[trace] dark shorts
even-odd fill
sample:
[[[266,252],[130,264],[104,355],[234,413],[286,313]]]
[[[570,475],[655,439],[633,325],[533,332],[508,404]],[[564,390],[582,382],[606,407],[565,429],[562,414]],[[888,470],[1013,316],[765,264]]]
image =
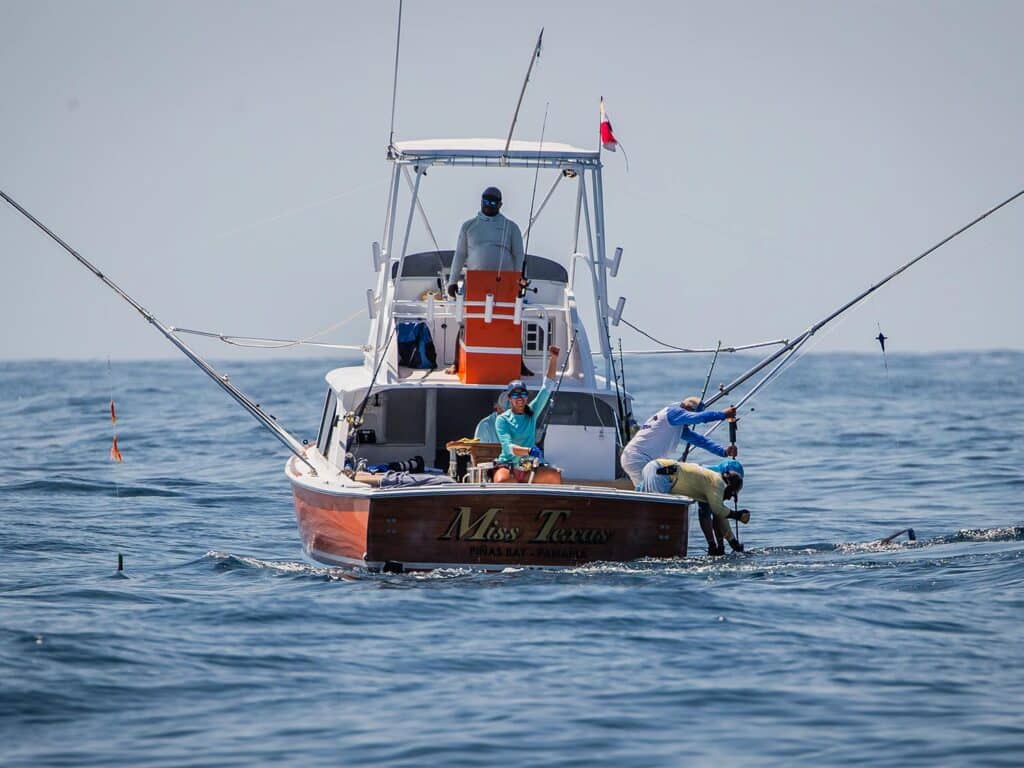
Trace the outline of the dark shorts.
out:
[[[530,475],[538,469],[549,465],[543,463],[539,464],[534,468],[521,468],[521,465],[516,462],[495,462],[495,469],[503,468],[509,470],[515,481],[519,483],[529,483]]]

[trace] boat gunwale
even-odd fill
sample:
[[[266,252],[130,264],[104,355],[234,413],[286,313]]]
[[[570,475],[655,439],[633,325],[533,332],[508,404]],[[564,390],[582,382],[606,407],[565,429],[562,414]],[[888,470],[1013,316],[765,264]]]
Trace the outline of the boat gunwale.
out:
[[[669,494],[651,493],[571,483],[557,485],[520,483],[460,483],[390,488],[357,485],[345,485],[331,486],[328,481],[296,472],[293,463],[297,460],[293,458],[288,461],[285,473],[292,484],[310,492],[339,497],[360,497],[368,500],[407,497],[464,495],[497,496],[514,494],[571,496],[622,501],[632,500],[684,506],[688,506],[694,502],[687,497]]]

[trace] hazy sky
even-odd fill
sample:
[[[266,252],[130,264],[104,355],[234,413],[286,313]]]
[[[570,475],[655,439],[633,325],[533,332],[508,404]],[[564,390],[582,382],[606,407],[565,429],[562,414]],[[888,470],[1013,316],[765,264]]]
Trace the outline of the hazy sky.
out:
[[[523,108],[517,138],[537,139],[548,103],[547,140],[596,147],[598,97],[603,94],[629,160],[606,155],[605,184],[609,243],[627,249],[611,298],[627,295],[626,317],[679,344],[741,343],[796,334],[862,289],[1024,185],[1024,2],[768,2],[496,3],[407,1],[396,127],[398,139],[505,135],[536,33],[545,26],[545,48]],[[328,326],[360,308],[371,279],[370,242],[380,237],[388,168],[385,162],[397,2],[16,2],[0,0],[0,185],[169,324],[249,335],[302,336]],[[914,268],[815,345],[815,349],[873,350],[879,322],[896,350],[1024,347],[1022,199]],[[5,204],[0,209],[0,358],[175,356],[177,352],[112,293]],[[452,247],[460,222],[476,211],[480,188],[494,182],[505,189],[505,213],[523,223],[528,214],[532,172],[460,172],[436,168],[424,182],[423,201],[442,247]],[[565,260],[570,228],[565,204],[551,208],[534,235],[530,250]],[[329,339],[362,344],[367,324],[360,317]],[[200,351],[223,357],[229,348],[200,343]],[[431,243],[420,226],[411,245],[424,249]],[[626,331],[626,347],[650,346]]]

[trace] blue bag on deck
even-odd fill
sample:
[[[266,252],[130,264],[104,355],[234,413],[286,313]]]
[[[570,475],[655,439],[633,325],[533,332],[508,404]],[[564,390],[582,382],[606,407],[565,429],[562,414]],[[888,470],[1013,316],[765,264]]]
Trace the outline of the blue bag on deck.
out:
[[[422,321],[398,322],[397,327],[398,356],[400,366],[418,369],[432,369],[437,367],[436,353],[429,327]]]

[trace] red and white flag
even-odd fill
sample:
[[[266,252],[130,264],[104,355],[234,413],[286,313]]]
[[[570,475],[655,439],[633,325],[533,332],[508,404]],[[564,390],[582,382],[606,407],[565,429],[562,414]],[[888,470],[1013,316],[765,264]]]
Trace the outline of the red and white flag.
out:
[[[602,97],[600,101],[600,136],[603,148],[606,150],[614,152],[618,146],[618,141],[614,135],[611,123],[606,110],[604,102]]]

